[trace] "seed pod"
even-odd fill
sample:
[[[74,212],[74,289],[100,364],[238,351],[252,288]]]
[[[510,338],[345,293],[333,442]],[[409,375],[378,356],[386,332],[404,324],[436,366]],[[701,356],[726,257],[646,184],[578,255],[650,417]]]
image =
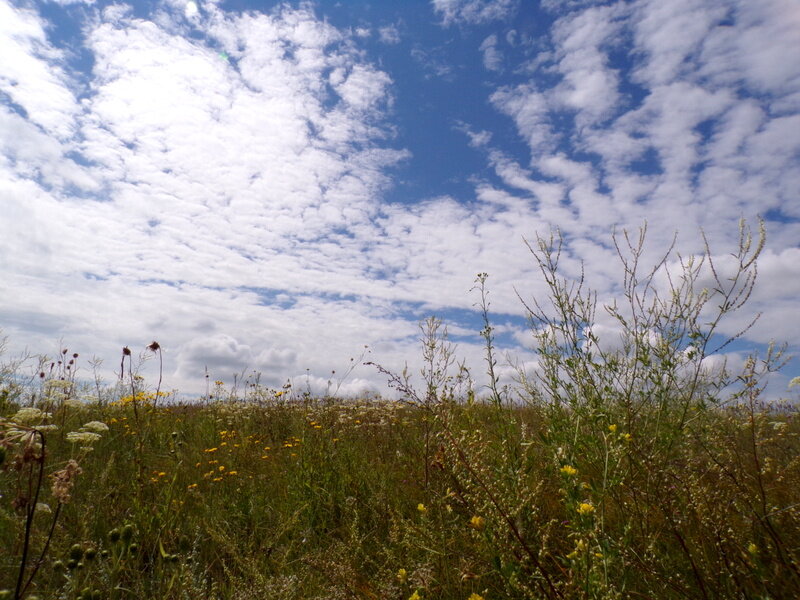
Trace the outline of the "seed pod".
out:
[[[122,538],[124,542],[128,543],[132,539],[134,532],[134,527],[130,524],[126,524],[122,530]]]

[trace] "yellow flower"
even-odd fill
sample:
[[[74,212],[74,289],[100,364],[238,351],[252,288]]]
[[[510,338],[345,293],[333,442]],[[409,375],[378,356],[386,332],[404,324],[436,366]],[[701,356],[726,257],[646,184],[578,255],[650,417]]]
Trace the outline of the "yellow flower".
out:
[[[758,548],[756,544],[752,542],[748,545],[747,549],[750,554],[754,555],[758,553]]]
[[[417,509],[422,515],[426,514],[428,509],[427,509],[423,503],[419,503],[417,507]]]
[[[589,503],[581,503],[577,510],[579,514],[583,515],[587,515],[591,514],[595,511],[595,507]]]
[[[397,572],[396,577],[399,583],[403,584],[406,583],[408,575],[406,569],[402,568],[400,568]]]
[[[560,472],[564,475],[569,476],[571,477],[576,475],[578,471],[577,470],[577,469],[570,465],[564,465],[560,470]]]
[[[193,489],[199,486],[198,485],[197,483],[194,483],[187,486],[187,489]]]
[[[485,526],[485,519],[482,517],[477,515],[470,518],[469,526],[477,531],[482,531]]]
[[[484,597],[476,593],[472,593],[469,597],[468,600],[484,600]]]
[[[408,600],[421,600],[421,596],[420,595],[416,590],[409,598]]]
[[[617,430],[617,426],[616,424],[612,424],[608,426],[608,428],[611,433],[615,433]]]
[[[621,437],[624,441],[629,442],[631,441],[632,437],[630,433],[624,433],[626,434],[622,434]]]

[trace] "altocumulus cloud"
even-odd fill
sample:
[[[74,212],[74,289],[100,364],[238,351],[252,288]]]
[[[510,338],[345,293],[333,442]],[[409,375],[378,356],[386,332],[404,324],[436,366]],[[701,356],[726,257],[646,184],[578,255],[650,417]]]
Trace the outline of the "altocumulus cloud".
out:
[[[425,81],[455,90],[468,71],[485,107],[467,116],[441,115],[485,166],[466,176],[471,188],[390,201],[386,198],[413,154],[402,144],[402,74],[364,48],[371,28],[335,26],[309,4],[233,13],[217,2],[162,2],[149,11],[124,4],[60,2],[81,31],[63,39],[37,6],[0,0],[0,273],[5,291],[0,297],[0,324],[16,347],[50,348],[57,337],[86,353],[112,358],[120,346],[157,339],[165,348],[172,384],[188,391],[202,389],[205,366],[219,379],[245,369],[262,371],[266,383],[278,385],[288,377],[305,377],[320,387],[368,343],[376,360],[397,367],[416,356],[417,320],[430,312],[454,316],[453,332],[464,335],[460,351],[480,371],[480,346],[468,333],[475,296],[467,293],[477,271],[488,271],[504,347],[530,362],[516,289],[524,296],[542,293],[521,240],[558,226],[565,238],[564,269],[576,277],[583,267],[603,300],[613,298],[619,274],[609,232],[650,223],[646,260],[654,260],[680,228],[677,249],[684,254],[702,252],[699,228],[721,255],[734,248],[739,218],[765,217],[770,238],[752,308],[764,312],[760,325],[746,334],[752,343],[800,339],[796,310],[800,221],[800,66],[784,58],[800,54],[800,10],[789,0],[746,1],[602,2],[549,0],[541,12],[511,0],[433,0],[428,20],[445,36],[460,36],[459,53],[413,38],[413,27],[375,26],[382,46],[425,64]],[[378,375],[360,370],[347,391],[381,387]],[[732,334],[751,314],[725,325]],[[595,330],[613,332],[612,324],[600,322]]]

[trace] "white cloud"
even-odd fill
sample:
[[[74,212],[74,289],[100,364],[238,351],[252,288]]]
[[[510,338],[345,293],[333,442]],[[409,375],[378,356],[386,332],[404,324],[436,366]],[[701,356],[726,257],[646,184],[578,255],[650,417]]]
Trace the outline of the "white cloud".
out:
[[[483,41],[479,48],[483,54],[483,64],[486,69],[492,71],[500,71],[502,68],[503,60],[503,56],[498,47],[498,38],[496,34],[492,34]]]
[[[271,386],[305,375],[319,388],[367,343],[380,363],[398,365],[417,356],[416,313],[473,308],[472,284],[476,272],[489,271],[493,310],[518,316],[524,312],[515,293],[542,298],[546,292],[523,242],[558,227],[566,238],[560,265],[569,277],[585,273],[604,299],[614,297],[620,269],[608,236],[613,228],[634,230],[647,219],[651,235],[641,260],[650,266],[680,228],[677,248],[685,254],[703,251],[697,233],[702,225],[716,253],[732,249],[738,219],[772,211],[798,216],[798,67],[788,60],[770,67],[775,50],[795,44],[791,5],[738,3],[734,10],[682,0],[680,4],[641,2],[603,6],[568,1],[549,34],[533,44],[519,36],[482,35],[481,51],[499,87],[486,91],[491,107],[515,130],[531,156],[508,150],[506,134],[491,121],[457,124],[465,143],[485,155],[491,173],[475,173],[473,197],[407,198],[405,203],[381,203],[393,169],[408,156],[393,140],[395,79],[358,49],[358,31],[336,28],[307,9],[278,8],[273,14],[229,13],[216,3],[204,1],[186,24],[186,2],[176,2],[156,19],[137,18],[124,4],[106,7],[85,23],[86,49],[95,61],[84,90],[75,80],[67,56],[49,41],[47,23],[34,11],[0,3],[0,48],[19,61],[0,64],[0,225],[1,276],[9,289],[26,292],[0,296],[0,318],[9,336],[46,349],[59,334],[84,355],[116,356],[122,346],[158,340],[164,347],[170,383],[188,391],[203,389],[205,365],[221,380],[247,368],[260,370]],[[800,225],[772,219],[754,306],[766,315],[747,339],[797,338],[795,266]],[[434,1],[443,24],[483,25],[513,16],[516,2]],[[444,48],[416,45],[413,58],[450,85],[454,69]],[[371,389],[381,378],[360,368],[347,383],[355,390]],[[473,366],[482,364],[480,344],[463,343],[458,350]],[[519,340],[527,337],[509,325],[503,334]]]
[[[25,113],[30,122],[41,128],[45,133],[63,141],[75,132],[75,119],[78,109],[72,88],[75,84],[70,81],[64,69],[64,52],[54,47],[48,42],[45,30],[36,13],[25,8],[15,9],[10,3],[0,3],[0,55],[4,56],[0,64],[0,90]]]
[[[398,44],[401,40],[401,35],[399,29],[395,24],[384,26],[379,28],[378,32],[380,41],[386,44],[393,45]]]
[[[503,20],[514,14],[518,7],[518,0],[432,0],[434,11],[441,14],[443,25],[448,26],[455,23],[476,24],[482,24],[498,20]]]
[[[288,317],[282,311],[266,312],[258,297],[233,291],[245,286],[297,292],[362,293],[370,286],[360,251],[368,241],[345,233],[367,227],[377,211],[376,194],[387,184],[383,171],[406,153],[377,145],[391,135],[381,116],[389,99],[390,77],[361,60],[344,35],[304,10],[283,10],[271,16],[246,14],[230,17],[211,4],[204,27],[223,46],[230,62],[209,46],[122,10],[108,11],[87,32],[87,44],[95,60],[90,93],[79,104],[60,69],[61,54],[48,47],[38,15],[9,8],[14,31],[3,34],[1,44],[29,60],[25,71],[5,72],[4,89],[12,89],[28,120],[0,106],[4,217],[28,228],[3,237],[2,249],[21,260],[3,266],[4,280],[28,290],[25,311],[6,298],[0,306],[3,323],[21,323],[21,318],[61,323],[56,329],[82,345],[97,337],[131,344],[140,337],[158,337],[165,348],[177,348],[174,377],[193,386],[202,352],[220,369],[239,361],[261,368],[272,377],[295,368],[292,344],[313,321],[330,322],[330,303],[322,303],[314,314],[303,315],[290,335],[275,338],[273,349],[259,347],[250,320],[277,323]],[[350,346],[349,333],[334,327],[328,348]],[[84,187],[89,196],[67,199],[68,186]],[[88,168],[68,157],[75,149],[94,166]],[[41,278],[34,281],[22,274],[26,264]],[[311,357],[312,367],[338,368]],[[236,306],[235,315],[219,316]]]
[[[192,0],[189,0],[185,5],[184,11],[185,15],[188,19],[192,19],[196,18],[199,14],[199,8],[197,3]]]
[[[512,117],[520,134],[530,147],[534,154],[553,147],[555,135],[552,128],[549,113],[550,108],[545,94],[536,89],[535,85],[531,84],[522,84],[513,88],[505,86],[499,89],[491,95],[490,100],[500,111]]]

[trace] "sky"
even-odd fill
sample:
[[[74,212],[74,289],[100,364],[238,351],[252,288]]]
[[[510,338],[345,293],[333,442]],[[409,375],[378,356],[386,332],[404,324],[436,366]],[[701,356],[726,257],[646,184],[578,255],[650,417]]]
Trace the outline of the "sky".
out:
[[[475,275],[486,272],[502,384],[513,382],[512,363],[535,369],[536,356],[522,301],[546,298],[546,288],[526,244],[557,229],[563,237],[563,275],[576,278],[583,270],[601,305],[620,296],[621,271],[611,235],[648,225],[643,264],[652,264],[673,242],[683,257],[705,252],[702,231],[720,265],[736,250],[740,219],[768,231],[756,288],[745,309],[721,325],[720,333],[734,335],[759,311],[761,320],[725,351],[733,367],[772,340],[800,349],[800,59],[800,4],[795,0],[538,0],[329,1],[282,3],[235,0],[45,1],[0,0],[0,324],[7,354],[78,352],[80,376],[90,377],[89,357],[101,359],[100,374],[113,382],[123,345],[138,353],[155,339],[163,348],[164,386],[190,393],[203,392],[207,377],[230,384],[244,374],[259,372],[261,384],[325,390],[330,380],[341,395],[386,391],[384,378],[366,359],[398,372],[407,363],[419,383],[421,319],[440,317],[480,386],[484,370]],[[773,383],[774,394],[790,397],[785,384],[800,371],[796,359]],[[615,336],[611,319],[601,308],[594,329]],[[141,367],[152,384],[157,371],[152,359]]]

